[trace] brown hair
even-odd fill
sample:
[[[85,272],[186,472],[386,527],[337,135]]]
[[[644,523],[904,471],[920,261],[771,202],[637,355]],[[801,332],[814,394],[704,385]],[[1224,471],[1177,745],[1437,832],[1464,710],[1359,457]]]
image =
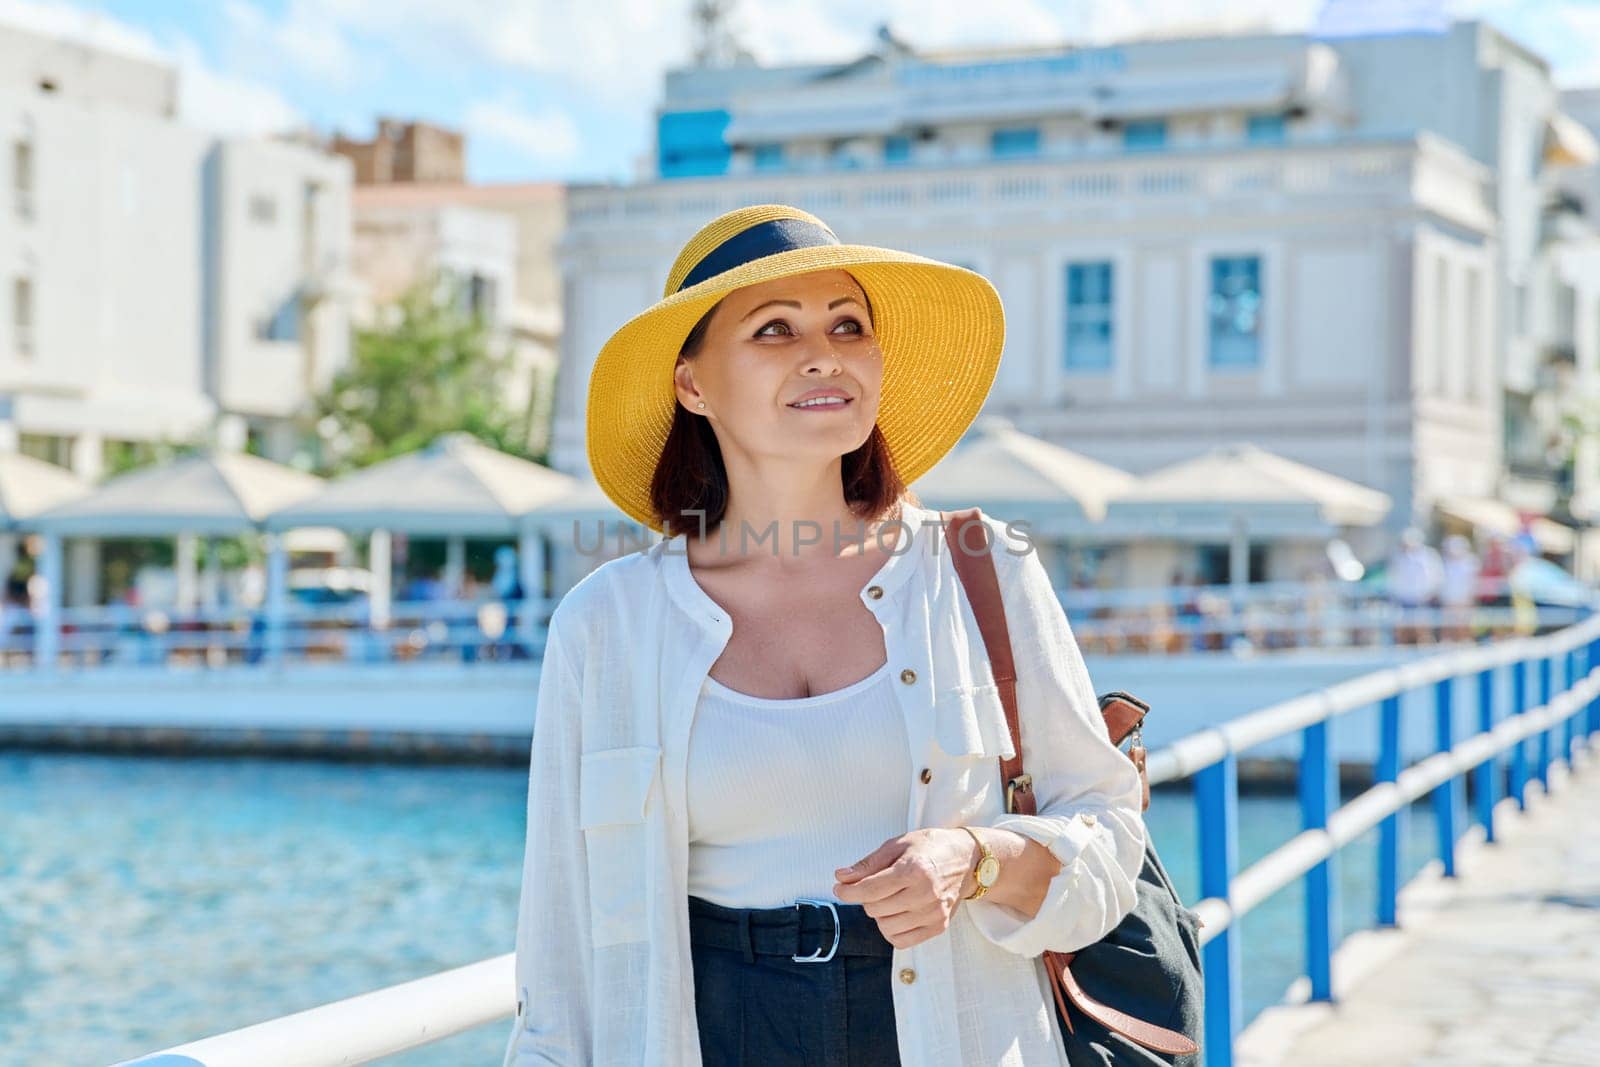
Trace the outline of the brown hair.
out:
[[[675,403],[672,425],[651,479],[651,505],[668,537],[680,532],[696,533],[702,529],[709,535],[724,520],[730,487],[720,449],[708,419],[690,413],[679,403]],[[870,521],[883,516],[901,497],[917,500],[899,476],[880,428],[875,423],[868,438],[860,447],[842,456],[841,475],[845,500],[857,517]],[[699,354],[710,320],[721,304],[720,300],[701,317],[687,335],[679,354],[691,360]],[[867,318],[872,321],[871,299],[867,299]]]

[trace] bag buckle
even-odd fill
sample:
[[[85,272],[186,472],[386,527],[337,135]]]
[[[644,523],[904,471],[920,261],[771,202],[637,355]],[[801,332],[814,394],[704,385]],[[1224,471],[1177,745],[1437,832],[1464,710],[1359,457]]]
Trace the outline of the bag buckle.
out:
[[[1024,772],[1008,782],[1006,792],[1006,812],[1015,813],[1014,796],[1015,791],[1019,790],[1032,791],[1032,779],[1030,774]]]
[[[841,939],[841,927],[835,905],[832,901],[806,898],[799,898],[794,902],[797,909],[803,905],[827,909],[832,916],[834,927],[833,941],[826,954],[822,956],[820,947],[809,956],[792,955],[793,962],[816,962],[821,963],[830,961],[834,956]]]

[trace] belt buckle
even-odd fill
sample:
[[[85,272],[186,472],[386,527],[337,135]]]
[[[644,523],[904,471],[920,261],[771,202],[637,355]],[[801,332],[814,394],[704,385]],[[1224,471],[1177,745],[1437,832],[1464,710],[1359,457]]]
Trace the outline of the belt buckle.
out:
[[[841,927],[836,909],[832,901],[806,898],[798,898],[794,904],[797,909],[803,905],[827,909],[833,917],[834,927],[834,939],[825,956],[821,954],[820,947],[809,956],[792,955],[793,962],[827,962],[833,959],[841,938]]]

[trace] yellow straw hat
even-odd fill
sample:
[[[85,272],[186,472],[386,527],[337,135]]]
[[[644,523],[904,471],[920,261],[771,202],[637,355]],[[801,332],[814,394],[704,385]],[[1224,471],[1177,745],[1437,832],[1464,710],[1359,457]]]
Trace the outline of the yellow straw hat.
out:
[[[1004,318],[999,294],[983,276],[964,268],[895,249],[842,243],[819,218],[792,206],[769,204],[740,208],[713,219],[689,239],[673,264],[661,299],[615,331],[596,357],[589,381],[586,421],[587,455],[598,485],[626,515],[660,533],[664,525],[651,506],[650,487],[678,405],[672,372],[685,339],[698,320],[725,295],[745,286],[819,270],[848,269],[867,293],[884,364],[878,423],[899,476],[910,485],[949,451],[976,417],[993,383],[1003,348]]]

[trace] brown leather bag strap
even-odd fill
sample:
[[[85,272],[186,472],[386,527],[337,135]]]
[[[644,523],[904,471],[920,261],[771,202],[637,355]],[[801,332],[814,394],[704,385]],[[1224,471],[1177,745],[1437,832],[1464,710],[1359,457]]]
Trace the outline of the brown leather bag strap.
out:
[[[939,512],[944,522],[945,542],[977,621],[1004,709],[1014,754],[1010,759],[1001,756],[1002,781],[1007,787],[1007,811],[1030,815],[1036,814],[1036,803],[1030,779],[1023,770],[1023,752],[1016,696],[1016,679],[1012,648],[987,527],[982,521],[978,507],[952,512]]]
[[[1036,815],[1036,802],[1030,777],[1024,772],[1013,653],[986,526],[982,522],[978,507],[940,513],[955,569],[976,617],[1002,701],[1015,754],[1012,759],[1000,758],[1002,781],[1007,783],[1007,812]],[[1073,1033],[1068,1001],[1094,1021],[1144,1047],[1169,1054],[1181,1055],[1197,1053],[1198,1045],[1185,1034],[1143,1021],[1092,998],[1082,989],[1069,968],[1075,954],[1050,950],[1042,954],[1062,1024]],[[1149,705],[1119,690],[1101,699],[1101,712],[1113,743],[1119,743],[1141,723]],[[963,539],[975,525],[981,545]],[[1135,760],[1143,761],[1142,745]]]

